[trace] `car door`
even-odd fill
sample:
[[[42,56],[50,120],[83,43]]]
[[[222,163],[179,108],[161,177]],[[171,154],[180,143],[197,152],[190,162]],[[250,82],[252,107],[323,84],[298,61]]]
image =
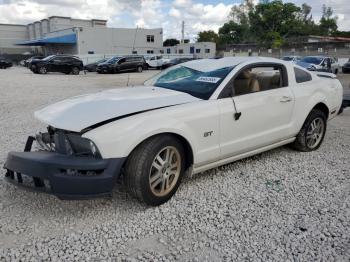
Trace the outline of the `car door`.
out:
[[[287,68],[281,64],[258,64],[245,67],[238,72],[224,89],[233,89],[235,93],[234,97],[227,96],[222,97],[219,102],[220,112],[220,137],[221,157],[222,159],[237,155],[281,141],[292,136],[292,117],[294,101],[294,97],[291,90],[288,85]],[[246,76],[244,72],[248,72]]]
[[[62,68],[63,57],[55,57],[49,61],[48,66],[48,71],[57,72],[61,72]]]
[[[128,66],[127,63],[126,58],[122,58],[116,63],[118,63],[119,69],[120,71],[124,71],[127,70]]]

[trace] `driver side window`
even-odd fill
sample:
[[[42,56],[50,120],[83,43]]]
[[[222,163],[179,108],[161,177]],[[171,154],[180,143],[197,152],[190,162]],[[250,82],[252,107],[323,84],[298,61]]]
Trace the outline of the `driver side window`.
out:
[[[222,97],[227,97],[233,93],[235,97],[236,96],[244,95],[252,93],[270,90],[280,88],[287,85],[286,82],[287,81],[284,66],[277,64],[271,64],[267,65],[260,65],[248,67],[245,68],[239,72],[234,77],[225,88],[226,89]]]
[[[118,63],[118,64],[122,64],[126,62],[126,60],[127,59],[123,58],[119,60]]]

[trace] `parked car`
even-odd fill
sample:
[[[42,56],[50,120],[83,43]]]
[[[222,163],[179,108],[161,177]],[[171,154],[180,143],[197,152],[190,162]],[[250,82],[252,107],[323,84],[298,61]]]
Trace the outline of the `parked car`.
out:
[[[45,58],[45,56],[35,56],[31,57],[26,60],[24,60],[24,66],[27,67],[28,67],[30,63],[34,60],[40,60]]]
[[[98,64],[100,64],[105,62],[109,59],[105,58],[102,58],[104,59],[101,59],[95,62],[91,63],[88,64],[84,66],[84,69],[90,72],[96,72],[96,71]]]
[[[345,73],[350,73],[350,60],[349,58],[348,62],[345,63],[342,67],[342,72]]]
[[[23,174],[33,178],[35,189],[46,189],[62,199],[75,199],[110,195],[117,179],[121,176],[128,191],[139,200],[151,205],[159,205],[170,199],[178,188],[184,174],[198,173],[290,143],[297,150],[307,152],[319,149],[325,136],[328,121],[336,116],[342,102],[343,89],[339,81],[331,74],[322,72],[314,73],[296,65],[279,59],[256,57],[228,57],[220,59],[205,59],[191,61],[168,68],[145,82],[143,86],[119,88],[91,94],[77,96],[54,104],[35,112],[35,117],[47,125],[47,131],[28,138],[24,152],[9,152],[4,167],[7,171],[6,176],[12,182],[24,183],[30,179],[22,179]],[[31,145],[35,139],[38,148],[31,152]]]
[[[42,59],[34,59],[30,62],[29,67],[32,72],[36,73],[45,74],[48,72],[61,72],[66,74],[70,74],[71,73],[75,75],[78,75],[83,69],[83,63],[79,58],[75,56],[65,55],[52,55]]]
[[[301,59],[297,64],[311,71],[329,72],[332,73],[336,74],[339,72],[340,66],[338,62],[335,58],[331,57],[319,56],[306,56]]]
[[[350,92],[349,94],[345,94],[343,95],[343,99],[342,103],[341,108],[338,113],[339,114],[341,114],[345,108],[350,107]]]
[[[194,60],[194,58],[187,58],[184,57],[180,58],[176,58],[172,59],[167,62],[164,63],[161,68],[163,69],[179,64],[190,61]]]
[[[296,63],[301,60],[301,57],[299,56],[289,55],[291,56],[283,56],[281,59],[285,61],[289,61],[295,63]]]
[[[170,59],[166,59],[161,55],[152,55],[150,56],[145,56],[145,60],[148,68],[152,68],[159,69],[163,68],[164,65],[168,63],[169,63]]]
[[[0,69],[5,69],[13,66],[12,62],[7,59],[3,57],[0,57]]]
[[[115,73],[129,71],[133,71],[142,72],[146,65],[145,61],[143,56],[131,55],[129,56],[117,56],[113,57],[102,63],[98,64],[96,71],[99,73]]]

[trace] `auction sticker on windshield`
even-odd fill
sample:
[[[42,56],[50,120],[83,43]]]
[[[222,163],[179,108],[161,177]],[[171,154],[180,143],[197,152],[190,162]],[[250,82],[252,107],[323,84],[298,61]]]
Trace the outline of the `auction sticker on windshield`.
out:
[[[211,83],[216,83],[222,78],[214,77],[205,77],[203,76],[196,79],[196,81]]]

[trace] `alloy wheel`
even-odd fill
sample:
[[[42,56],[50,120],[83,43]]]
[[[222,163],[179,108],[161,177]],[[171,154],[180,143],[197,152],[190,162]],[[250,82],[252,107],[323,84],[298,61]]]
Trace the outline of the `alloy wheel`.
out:
[[[324,122],[322,118],[318,117],[319,118],[315,118],[311,123],[307,131],[306,138],[306,142],[308,147],[312,149],[318,146],[322,139],[324,134],[325,126]]]
[[[159,197],[165,196],[170,193],[175,186],[179,178],[181,170],[181,157],[179,152],[174,146],[169,146],[164,148],[157,154],[152,163],[149,175],[149,182],[150,188],[153,194]]]

